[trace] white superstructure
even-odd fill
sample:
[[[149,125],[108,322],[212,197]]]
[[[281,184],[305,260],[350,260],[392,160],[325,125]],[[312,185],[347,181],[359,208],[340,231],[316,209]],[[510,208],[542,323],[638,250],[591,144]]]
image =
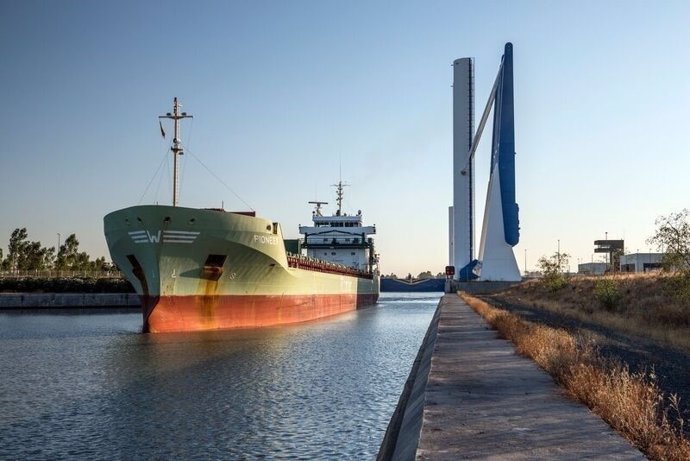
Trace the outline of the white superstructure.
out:
[[[328,202],[308,202],[316,206],[312,216],[313,226],[299,226],[299,232],[304,235],[301,247],[305,250],[308,257],[319,259],[346,266],[361,271],[375,270],[377,261],[372,235],[376,233],[375,226],[363,226],[361,210],[354,214],[349,215],[342,211],[343,184],[341,180],[337,185],[337,197],[338,209],[332,216],[324,216],[320,207]]]

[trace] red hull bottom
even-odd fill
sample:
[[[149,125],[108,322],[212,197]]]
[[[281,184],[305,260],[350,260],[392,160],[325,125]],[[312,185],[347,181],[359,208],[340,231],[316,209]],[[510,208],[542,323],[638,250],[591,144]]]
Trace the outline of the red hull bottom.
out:
[[[334,294],[332,295],[250,296],[195,295],[191,296],[163,296],[159,297],[147,296],[142,297],[144,321],[144,332],[171,332],[258,327],[302,322],[351,311],[364,306],[375,304],[379,294]]]

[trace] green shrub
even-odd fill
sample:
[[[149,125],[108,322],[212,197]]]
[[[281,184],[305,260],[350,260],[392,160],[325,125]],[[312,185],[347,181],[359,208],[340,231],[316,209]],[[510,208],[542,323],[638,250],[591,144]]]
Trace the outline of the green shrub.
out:
[[[690,274],[678,273],[667,278],[664,287],[668,296],[680,302],[686,302],[690,301]]]
[[[544,284],[547,289],[554,292],[559,291],[568,286],[568,279],[564,274],[560,273],[552,273],[544,276],[542,280]]]
[[[566,253],[557,252],[551,257],[542,256],[538,261],[538,266],[541,270],[543,275],[542,282],[547,289],[551,291],[558,291],[568,286],[568,279],[564,273],[565,269],[568,267],[569,255]]]
[[[622,298],[622,294],[619,289],[617,282],[610,278],[600,278],[595,283],[595,298],[608,310],[615,310],[618,306]]]

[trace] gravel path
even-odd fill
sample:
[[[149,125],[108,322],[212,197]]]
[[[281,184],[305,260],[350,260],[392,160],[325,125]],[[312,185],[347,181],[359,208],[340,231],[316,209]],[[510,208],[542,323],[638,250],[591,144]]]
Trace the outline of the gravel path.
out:
[[[666,396],[676,394],[680,399],[680,408],[683,418],[690,423],[690,355],[686,353],[653,340],[625,333],[606,327],[575,319],[543,309],[527,305],[509,302],[501,298],[500,294],[479,296],[494,306],[517,314],[529,321],[563,329],[572,332],[579,332],[594,339],[604,357],[616,359],[628,365],[631,371],[653,371],[656,378],[656,383]],[[690,436],[690,425],[686,423],[685,432]],[[676,415],[672,414],[670,419],[675,419]]]

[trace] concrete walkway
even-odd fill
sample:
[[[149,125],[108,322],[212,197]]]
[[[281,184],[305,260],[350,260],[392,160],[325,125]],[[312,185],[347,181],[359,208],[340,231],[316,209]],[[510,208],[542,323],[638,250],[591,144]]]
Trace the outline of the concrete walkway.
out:
[[[517,355],[510,341],[498,339],[496,331],[490,329],[486,322],[456,295],[444,295],[439,307],[440,311],[437,335],[424,397],[423,423],[416,453],[417,460],[497,459],[508,460],[533,460],[538,459],[571,460],[591,459],[640,460],[646,458],[585,406],[570,400],[545,372],[530,360]]]

